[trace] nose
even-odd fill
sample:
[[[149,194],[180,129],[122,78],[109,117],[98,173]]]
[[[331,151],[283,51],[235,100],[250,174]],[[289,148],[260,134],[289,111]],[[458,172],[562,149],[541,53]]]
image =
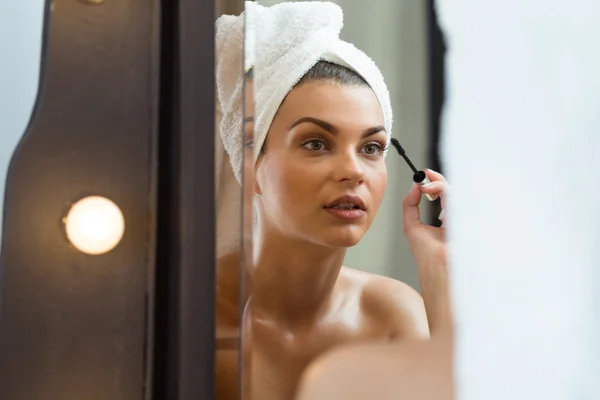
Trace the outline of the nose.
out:
[[[365,179],[365,171],[364,166],[354,148],[350,151],[339,152],[335,158],[336,160],[334,171],[334,179],[339,182],[351,182],[355,184],[362,184]]]

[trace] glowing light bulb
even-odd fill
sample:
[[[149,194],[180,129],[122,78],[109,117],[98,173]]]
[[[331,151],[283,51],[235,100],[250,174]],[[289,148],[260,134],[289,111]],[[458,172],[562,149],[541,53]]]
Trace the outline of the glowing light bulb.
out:
[[[97,196],[91,196],[83,199],[74,204],[69,211],[64,219],[66,235],[75,248],[86,254],[97,255],[107,253],[116,247],[122,239],[125,228],[125,224],[124,217],[119,207],[113,202],[105,197]]]

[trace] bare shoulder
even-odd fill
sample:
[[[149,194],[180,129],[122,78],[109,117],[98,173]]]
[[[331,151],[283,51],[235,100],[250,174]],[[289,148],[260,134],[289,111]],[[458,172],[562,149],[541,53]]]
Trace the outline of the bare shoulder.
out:
[[[430,340],[408,340],[395,343],[376,343],[358,344],[337,347],[321,356],[306,369],[299,386],[297,400],[362,399],[394,400],[399,399],[425,399],[448,400],[453,399],[452,364],[452,337],[438,337]]]
[[[235,268],[239,268],[240,258],[239,251],[231,251],[233,252],[226,253],[220,256],[217,261],[218,268],[222,268],[229,270]]]
[[[239,255],[237,251],[223,256],[217,260],[216,277],[216,287],[215,285],[216,296],[217,324],[219,327],[228,326],[237,328],[240,310],[239,308],[240,298],[240,271]]]
[[[346,279],[353,281],[360,293],[361,305],[366,313],[371,317],[396,332],[396,335],[402,338],[423,338],[429,336],[429,332],[423,299],[418,292],[406,283],[387,277],[344,267],[342,271]]]
[[[370,303],[374,306],[386,308],[390,307],[394,308],[397,302],[408,303],[417,303],[417,305],[422,305],[423,301],[420,295],[414,288],[403,282],[385,276],[379,275],[344,267],[342,271],[346,279],[352,280],[360,289],[363,300]]]

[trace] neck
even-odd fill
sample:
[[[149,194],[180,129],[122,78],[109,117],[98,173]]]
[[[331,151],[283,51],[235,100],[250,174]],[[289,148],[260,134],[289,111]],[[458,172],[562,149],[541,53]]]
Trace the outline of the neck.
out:
[[[288,325],[313,321],[331,305],[333,291],[341,269],[346,249],[332,249],[303,241],[271,231],[258,229],[254,239],[254,261],[252,301],[253,315],[258,318],[276,319]]]

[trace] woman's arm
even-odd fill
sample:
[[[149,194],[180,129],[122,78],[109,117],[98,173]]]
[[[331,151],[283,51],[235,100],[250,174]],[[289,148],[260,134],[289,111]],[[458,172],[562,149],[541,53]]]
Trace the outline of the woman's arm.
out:
[[[441,197],[443,209],[445,205],[445,197],[447,193],[447,182],[441,174],[427,169],[426,173],[432,182],[429,187],[421,188],[414,185],[403,201],[403,229],[414,257],[417,263],[419,280],[428,320],[430,331],[432,335],[442,332],[451,332],[453,327],[449,292],[445,232],[444,228],[433,227],[422,223],[420,217],[419,204],[422,197],[422,191],[429,194],[435,194]]]

